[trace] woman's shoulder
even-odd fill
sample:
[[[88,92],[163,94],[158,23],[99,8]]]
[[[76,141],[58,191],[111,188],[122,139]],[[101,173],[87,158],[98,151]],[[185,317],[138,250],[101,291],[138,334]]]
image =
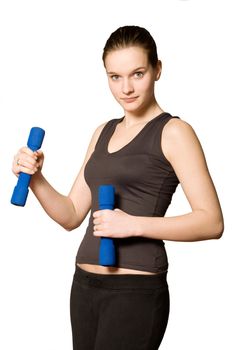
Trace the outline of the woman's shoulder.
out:
[[[115,120],[117,119],[111,119],[109,120],[108,120],[104,122],[98,126],[96,128],[94,132],[95,135],[96,133],[99,137],[100,134],[106,126]]]
[[[171,118],[165,125],[163,131],[163,135],[164,137],[169,139],[174,138],[178,138],[183,135],[186,135],[195,133],[193,127],[186,121],[180,118]]]
[[[94,131],[92,138],[92,139],[94,142],[95,144],[96,142],[99,138],[100,135],[106,126],[115,121],[119,119],[111,119],[109,120],[108,120],[104,122],[98,126],[96,128]]]
[[[109,121],[106,121],[104,122],[96,127],[96,128],[94,132],[95,135],[96,133],[99,137],[99,135],[107,124],[108,124]]]
[[[163,130],[162,137],[162,148],[164,153],[168,159],[172,156],[171,155],[177,156],[177,152],[181,152],[182,150],[191,148],[196,144],[200,144],[197,136],[192,126],[186,121],[180,118],[171,118],[165,125]]]

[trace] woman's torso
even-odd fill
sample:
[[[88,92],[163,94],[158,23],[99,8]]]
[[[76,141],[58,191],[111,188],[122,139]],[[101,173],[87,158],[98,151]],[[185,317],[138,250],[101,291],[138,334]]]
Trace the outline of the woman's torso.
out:
[[[142,271],[133,269],[129,269],[117,267],[110,267],[92,264],[77,263],[77,264],[80,268],[84,270],[92,273],[103,274],[139,274],[154,275],[158,273],[156,273],[146,271]]]
[[[144,147],[143,134],[148,133],[145,135],[154,138],[154,133],[153,128],[156,132],[155,135],[159,138],[164,125],[173,117],[164,112],[159,115],[160,118],[155,117],[150,121],[145,124],[137,125],[131,128],[127,131],[122,128],[121,122],[123,119],[110,121],[102,134],[102,140],[100,134],[99,143],[97,140],[96,154],[95,159],[97,156],[98,161],[92,159],[90,165],[86,172],[89,178],[89,185],[91,186],[93,197],[96,197],[96,188],[100,177],[100,181],[113,180],[119,186],[118,190],[120,194],[119,199],[118,207],[123,210],[132,210],[132,215],[159,216],[163,216],[170,202],[170,198],[173,193],[177,183],[175,178],[170,179],[167,184],[171,187],[169,196],[165,191],[154,208],[153,197],[158,189],[147,198],[148,203],[147,212],[141,213],[140,203],[134,204],[134,195],[132,195],[132,188],[127,189],[127,184],[122,176],[123,173],[119,173],[119,179],[115,177],[116,167],[111,179],[105,177],[105,172],[99,169],[97,164],[102,161],[102,152],[105,158],[104,163],[108,159],[115,158],[115,162],[121,167],[121,159],[134,154],[134,151],[144,154],[143,146],[147,153],[148,148]],[[147,242],[143,241],[139,241],[132,259],[132,252],[129,251],[129,265],[127,261],[121,264],[126,266],[111,267],[107,267],[99,265],[96,258],[92,259],[94,248],[96,255],[97,246],[91,233],[92,227],[92,218],[90,215],[89,229],[82,243],[78,253],[76,262],[78,266],[84,270],[95,273],[104,274],[145,274],[152,275],[167,271],[166,256],[164,251],[163,242],[158,241],[157,252],[157,256],[152,256],[153,259],[157,259],[158,268],[152,267],[152,261],[150,266],[147,271],[146,265],[137,269],[135,257],[142,247],[147,250]],[[164,168],[160,176],[159,183],[163,176],[167,176],[166,174],[170,173],[170,164],[166,164],[166,158],[164,163],[164,155],[158,160],[158,155],[161,157],[161,151],[155,157],[159,163],[156,165],[159,169],[162,163]],[[132,178],[128,178],[130,183],[137,181],[135,174],[142,178],[142,173],[140,173],[139,168],[142,165],[137,163],[138,169],[133,169],[134,173]],[[161,144],[159,140],[154,143],[153,139],[147,145],[160,145],[156,148],[160,148]],[[148,196],[148,189],[153,189],[153,184],[149,183],[151,187],[147,188],[143,188],[144,194]],[[96,198],[93,198],[93,210],[97,210]],[[130,191],[128,200],[123,194],[126,189]],[[115,167],[115,163],[111,162],[110,165],[107,163],[110,168]],[[149,254],[154,254],[152,248],[148,246],[150,250]],[[136,198],[143,187],[140,187],[138,193],[135,193]],[[146,160],[146,163],[151,170],[151,164]],[[89,255],[89,261],[85,256],[86,251]],[[125,246],[121,248],[127,254]],[[135,161],[140,163],[140,158]],[[131,201],[131,206],[126,203]],[[150,178],[154,176],[152,171]],[[160,129],[157,134],[156,129]],[[151,159],[151,154],[148,155]],[[92,167],[95,163],[95,168]],[[148,182],[149,179],[144,180]],[[97,174],[95,171],[97,168]],[[108,172],[106,168],[106,174]],[[119,246],[121,245],[119,240]]]

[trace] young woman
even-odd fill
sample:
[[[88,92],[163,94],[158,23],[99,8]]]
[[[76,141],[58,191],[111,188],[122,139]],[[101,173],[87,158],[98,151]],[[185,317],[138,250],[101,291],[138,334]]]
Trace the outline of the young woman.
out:
[[[156,100],[154,86],[161,74],[162,65],[157,56],[156,44],[147,29],[136,26],[127,26],[116,29],[108,39],[104,48],[103,59],[111,92],[123,110],[123,117],[111,120],[101,125],[96,129],[90,142],[84,162],[69,194],[65,196],[57,192],[47,181],[41,173],[44,158],[43,151],[33,152],[23,146],[14,157],[13,171],[16,176],[21,172],[32,174],[31,189],[49,216],[68,231],[78,228],[91,210],[90,218],[86,233],[78,251],[71,293],[71,318],[73,337],[73,349],[78,350],[123,349],[141,350],[158,349],[166,329],[169,313],[169,292],[166,278],[168,266],[168,262],[163,240],[182,241],[194,241],[220,238],[223,232],[223,218],[217,194],[208,170],[204,154],[196,134],[188,123],[164,111]],[[100,266],[98,260],[100,237],[114,237],[117,255],[117,265],[113,267]],[[179,182],[191,206],[191,212],[173,217],[164,216]],[[116,190],[116,210],[98,210],[98,187],[102,184],[113,184]]]

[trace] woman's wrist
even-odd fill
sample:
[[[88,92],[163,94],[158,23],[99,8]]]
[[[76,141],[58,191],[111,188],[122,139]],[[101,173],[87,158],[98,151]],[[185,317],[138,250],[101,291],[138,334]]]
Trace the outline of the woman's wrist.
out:
[[[33,191],[38,184],[40,184],[44,181],[44,177],[42,173],[40,172],[42,171],[37,171],[36,173],[31,176],[30,185],[31,190]]]
[[[143,233],[141,221],[141,217],[137,216],[131,216],[132,218],[132,226],[131,224],[132,230],[132,236],[137,237],[138,237],[142,236]]]

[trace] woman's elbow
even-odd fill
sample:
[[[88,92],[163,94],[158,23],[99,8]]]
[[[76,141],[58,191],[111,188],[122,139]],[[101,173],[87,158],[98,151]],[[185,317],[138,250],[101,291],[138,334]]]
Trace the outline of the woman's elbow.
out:
[[[220,239],[222,237],[224,230],[224,222],[223,218],[219,218],[218,220],[213,223],[212,232],[212,239]]]
[[[81,222],[80,221],[76,219],[77,220],[70,220],[66,222],[61,223],[59,224],[63,227],[62,228],[69,232],[73,231],[74,230],[80,226],[81,224]]]
[[[67,227],[69,226],[65,227],[67,226],[61,226],[68,232],[70,232],[74,230],[74,227]]]
[[[215,239],[220,239],[222,237],[224,230],[224,221],[222,220],[217,224],[219,225],[216,225],[215,235]]]
[[[70,225],[72,224],[68,224],[66,225],[62,225],[63,228],[68,232],[70,232],[74,230],[80,226],[80,224],[76,224]]]

